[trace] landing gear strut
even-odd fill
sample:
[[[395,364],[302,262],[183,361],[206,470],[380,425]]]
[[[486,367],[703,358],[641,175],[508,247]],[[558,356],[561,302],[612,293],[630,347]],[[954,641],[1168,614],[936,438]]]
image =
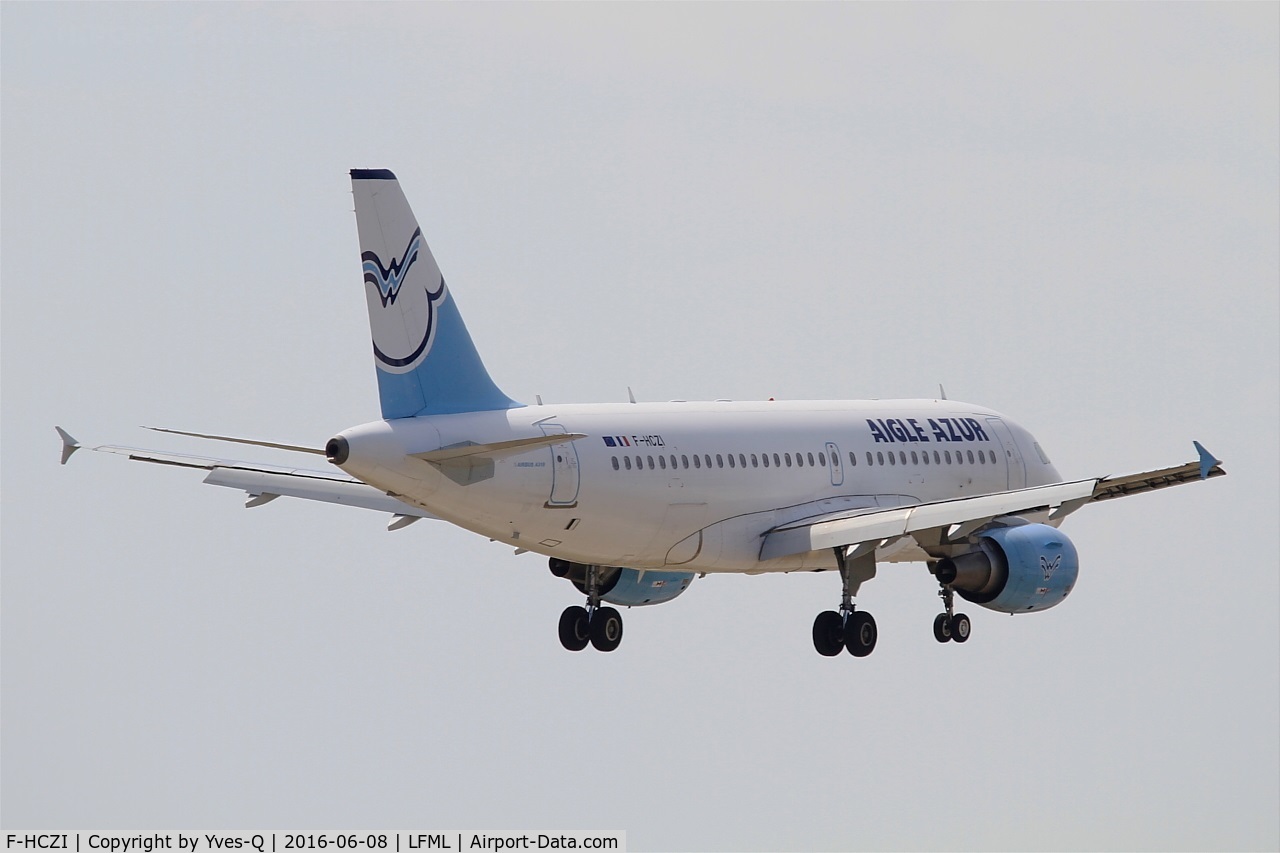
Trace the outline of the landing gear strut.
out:
[[[938,615],[934,621],[934,635],[937,642],[944,643],[953,640],[958,643],[966,642],[970,635],[971,627],[969,617],[962,613],[954,613],[954,589],[949,585],[944,584],[938,594],[943,602],[945,612]]]
[[[836,656],[843,648],[855,657],[864,657],[874,650],[878,634],[874,618],[867,611],[857,611],[852,600],[862,582],[875,576],[874,551],[849,559],[843,546],[834,549],[842,583],[842,593],[839,611],[824,611],[816,617],[813,627],[813,642],[818,653],[824,656]]]
[[[586,568],[586,579],[587,602],[586,607],[572,606],[563,611],[559,624],[559,637],[564,648],[570,651],[581,651],[589,644],[603,652],[614,651],[621,643],[623,632],[622,617],[616,609],[601,605],[599,574],[599,568],[593,565]],[[551,568],[554,574],[559,567],[553,559]]]

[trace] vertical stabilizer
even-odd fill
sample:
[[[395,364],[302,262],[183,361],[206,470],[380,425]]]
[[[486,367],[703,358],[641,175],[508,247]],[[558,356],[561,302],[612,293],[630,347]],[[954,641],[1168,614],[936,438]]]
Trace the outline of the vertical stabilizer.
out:
[[[389,419],[436,414],[507,409],[520,405],[496,387],[483,364],[394,174],[387,170],[351,170],[364,281],[383,418]]]

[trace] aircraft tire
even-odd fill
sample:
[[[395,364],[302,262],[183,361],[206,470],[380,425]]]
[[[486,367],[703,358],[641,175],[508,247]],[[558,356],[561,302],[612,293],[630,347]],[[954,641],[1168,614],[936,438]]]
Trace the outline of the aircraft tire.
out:
[[[813,625],[813,640],[815,648],[819,654],[829,657],[838,655],[843,647],[843,626],[840,614],[834,611],[825,611],[817,615]]]
[[[565,609],[560,617],[559,626],[559,637],[564,649],[571,651],[582,651],[588,644],[590,635],[587,610],[580,606],[572,606]]]
[[[969,638],[971,630],[971,624],[968,616],[962,613],[953,615],[950,621],[950,630],[953,640],[958,643],[965,643]]]
[[[878,632],[874,618],[867,611],[856,611],[849,615],[848,623],[845,627],[844,636],[845,647],[850,654],[856,657],[864,657],[868,655],[874,650],[878,636]]]
[[[599,652],[613,652],[620,644],[623,634],[623,624],[621,616],[616,609],[609,607],[598,608],[590,622],[590,642]]]
[[[940,643],[946,643],[953,639],[951,628],[950,619],[945,613],[941,613],[934,619],[933,632],[936,640]]]

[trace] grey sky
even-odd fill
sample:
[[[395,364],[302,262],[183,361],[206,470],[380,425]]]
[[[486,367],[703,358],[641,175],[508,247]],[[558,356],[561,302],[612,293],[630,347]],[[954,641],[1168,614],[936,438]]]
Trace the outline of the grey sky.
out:
[[[0,5],[3,177],[3,825],[10,828],[623,828],[634,849],[1066,848],[1273,849],[1280,845],[1280,667],[1277,425],[1280,401],[1280,7],[1275,4],[675,5],[8,4]],[[144,423],[313,444],[378,412],[346,170],[390,167],[399,176],[492,375],[515,398],[576,401],[689,398],[833,398],[949,395],[995,407],[1032,429],[1066,476],[1121,473],[1190,460],[1195,437],[1225,461],[1227,479],[1085,509],[1066,524],[1083,560],[1078,590],[1055,611],[1013,620],[971,605],[973,641],[940,648],[929,633],[938,600],[923,566],[885,567],[860,597],[882,630],[873,657],[820,659],[809,644],[813,615],[839,601],[832,575],[703,578],[672,604],[628,612],[626,642],[614,655],[564,653],[554,635],[559,611],[579,598],[544,562],[437,523],[388,534],[377,514],[283,500],[246,513],[236,492],[199,485],[199,475],[85,453],[58,469],[55,422],[82,439],[209,452],[210,446],[137,430]]]

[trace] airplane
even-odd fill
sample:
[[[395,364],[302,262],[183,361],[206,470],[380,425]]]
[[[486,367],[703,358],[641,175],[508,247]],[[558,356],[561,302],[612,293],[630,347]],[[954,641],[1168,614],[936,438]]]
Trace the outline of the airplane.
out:
[[[323,456],[330,468],[310,470],[112,445],[92,447],[141,461],[206,470],[205,483],[244,490],[249,508],[286,496],[364,508],[390,514],[388,529],[399,530],[423,518],[442,520],[515,548],[547,557],[552,575],[570,581],[586,601],[562,611],[558,635],[565,650],[613,652],[622,641],[623,621],[618,609],[670,602],[705,574],[835,571],[841,580],[839,606],[819,613],[812,626],[813,647],[823,656],[868,656],[878,641],[875,619],[853,601],[881,563],[922,563],[938,582],[942,608],[932,625],[936,641],[964,643],[971,634],[970,618],[955,610],[955,596],[986,609],[1009,614],[1044,611],[1062,602],[1077,584],[1078,549],[1058,528],[1067,516],[1088,504],[1225,475],[1221,462],[1196,441],[1197,461],[1129,475],[1063,480],[1036,438],[1016,421],[987,407],[946,399],[819,401],[692,401],[525,405],[499,390],[484,365],[395,175],[387,169],[350,171],[382,419],[345,429],[319,447],[158,428],[161,432]],[[59,426],[63,465],[82,445]]]

